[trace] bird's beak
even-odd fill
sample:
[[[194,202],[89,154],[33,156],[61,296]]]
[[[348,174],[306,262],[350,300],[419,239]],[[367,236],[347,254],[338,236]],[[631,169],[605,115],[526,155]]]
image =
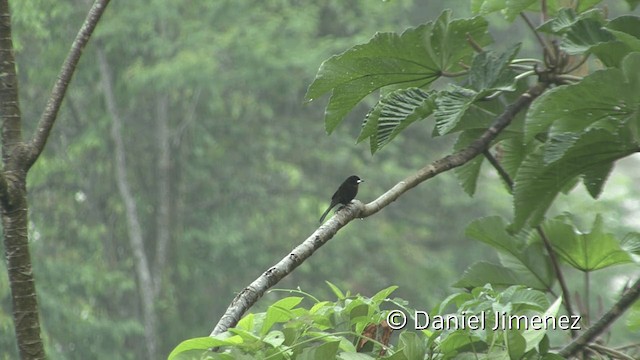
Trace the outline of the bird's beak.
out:
[[[360,179],[357,181],[358,184],[364,182],[364,180]]]

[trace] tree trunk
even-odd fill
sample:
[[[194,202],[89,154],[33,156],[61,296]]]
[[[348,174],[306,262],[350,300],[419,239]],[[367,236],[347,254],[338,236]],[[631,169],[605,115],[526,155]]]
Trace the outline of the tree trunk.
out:
[[[148,259],[144,247],[144,239],[138,215],[136,203],[127,179],[126,156],[123,139],[121,134],[122,120],[116,105],[110,68],[104,52],[99,48],[98,53],[98,59],[103,85],[103,89],[108,112],[111,117],[111,133],[115,146],[115,158],[116,180],[120,194],[125,206],[126,218],[128,227],[129,239],[133,253],[143,318],[146,348],[149,359],[158,359],[158,339],[156,330],[157,318],[155,311],[155,301],[153,281]]]
[[[5,253],[12,297],[13,317],[19,351],[21,359],[45,359],[45,353],[42,341],[40,337],[40,328],[37,299],[28,241],[28,208],[25,183],[26,174],[16,171],[12,173],[5,172],[5,177],[9,190],[11,201],[10,206],[3,205],[2,210],[2,218]]]
[[[20,108],[18,97],[18,88],[11,30],[11,18],[7,0],[0,0],[0,116],[2,120],[2,159],[3,169],[0,175],[0,204],[2,208],[2,218],[5,255],[12,299],[14,325],[20,357],[24,359],[45,359],[44,347],[40,335],[40,326],[37,300],[28,240],[28,207],[26,193],[26,149],[22,141]]]
[[[158,152],[157,169],[157,178],[158,182],[157,193],[156,229],[157,233],[156,246],[156,258],[154,270],[154,296],[158,297],[161,289],[164,269],[166,261],[168,248],[171,236],[171,228],[170,224],[171,216],[170,210],[171,192],[170,179],[171,175],[170,170],[171,160],[168,106],[169,98],[165,95],[160,95],[157,104],[156,129],[157,133],[156,140]]]

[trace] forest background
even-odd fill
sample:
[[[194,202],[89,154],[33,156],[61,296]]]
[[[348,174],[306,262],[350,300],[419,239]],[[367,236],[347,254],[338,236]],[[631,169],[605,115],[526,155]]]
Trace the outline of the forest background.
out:
[[[133,249],[137,237],[141,240],[153,276],[158,354],[166,355],[183,339],[207,335],[236,293],[318,227],[317,220],[338,184],[348,175],[357,174],[366,180],[357,198],[368,202],[429,160],[442,157],[454,138],[425,141],[433,130],[423,122],[372,157],[366,144],[354,145],[362,119],[375,99],[356,108],[348,121],[329,137],[324,130],[322,100],[304,104],[304,94],[323,59],[371,38],[376,31],[399,31],[435,18],[447,6],[458,16],[469,15],[468,1],[433,2],[404,0],[386,1],[212,1],[156,1],[111,3],[82,58],[46,148],[29,175],[30,224],[29,233],[45,343],[50,359],[137,359],[147,357],[140,285],[136,275],[140,259]],[[356,293],[371,295],[392,284],[400,286],[395,294],[426,310],[446,296],[463,271],[476,260],[496,257],[490,248],[463,236],[467,223],[483,215],[511,216],[511,200],[495,172],[485,171],[473,199],[462,192],[453,172],[433,179],[372,218],[352,224],[277,287],[300,288],[322,299],[333,296],[325,280]],[[84,1],[35,1],[11,1],[22,108],[27,133],[34,129],[61,64],[90,4]],[[640,230],[635,217],[640,208],[638,158],[621,160],[599,201],[594,201],[581,189],[559,199],[551,214],[571,211],[587,224],[606,209],[605,224],[620,233]],[[17,358],[5,262],[0,267],[0,358]],[[599,274],[605,280],[619,273],[619,281],[596,288],[606,308],[629,275],[623,265]],[[634,338],[620,320],[613,329],[621,342]],[[257,306],[264,308],[282,295],[272,291]],[[610,2],[611,14],[626,12],[625,2]],[[508,37],[527,38],[524,26],[517,35],[511,28]],[[522,53],[535,50],[535,44],[524,42]],[[504,21],[496,15],[493,31]],[[494,33],[496,44],[507,33]],[[114,118],[119,119],[119,131],[114,131]]]

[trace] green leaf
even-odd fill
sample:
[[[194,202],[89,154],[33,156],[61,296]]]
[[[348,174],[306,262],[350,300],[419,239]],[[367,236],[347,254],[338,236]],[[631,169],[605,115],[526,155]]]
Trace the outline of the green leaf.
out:
[[[536,0],[472,0],[471,5],[472,12],[484,15],[500,11],[509,22],[512,22],[520,13],[536,3]]]
[[[573,267],[581,271],[587,272],[596,270],[615,265],[625,264],[632,261],[630,256],[621,246],[618,240],[611,234],[605,233],[601,216],[597,215],[590,233],[582,234],[575,230],[575,229],[566,216],[557,217],[543,223],[543,227],[556,253],[566,262]]]
[[[263,336],[267,334],[271,328],[275,323],[280,323],[285,322],[289,320],[295,316],[290,310],[299,304],[304,298],[302,297],[287,297],[276,302],[270,306],[267,310],[266,315],[260,334]]]
[[[606,26],[607,30],[611,33],[620,41],[629,47],[633,51],[640,51],[640,17],[628,15],[624,15],[612,20]]]
[[[370,138],[372,154],[387,144],[409,125],[416,121],[424,119],[433,112],[435,105],[433,101],[433,92],[428,93],[418,88],[411,88],[407,89],[399,89],[385,95],[375,106],[367,116],[363,126],[362,131],[357,141],[359,142],[366,138]]]
[[[562,158],[568,149],[572,147],[579,138],[578,133],[568,132],[564,132],[562,133],[557,133],[550,136],[544,147],[544,163],[547,164],[552,163]]]
[[[538,2],[535,0],[507,0],[505,9],[503,11],[506,19],[511,22],[523,12],[533,5],[534,5]]]
[[[472,104],[478,94],[476,91],[451,84],[452,90],[440,92],[436,100],[436,109],[434,114],[436,122],[436,129],[439,135],[443,135],[448,133],[455,128],[455,127]]]
[[[515,79],[516,73],[509,68],[511,62],[517,54],[520,48],[520,44],[516,44],[505,52],[498,55],[488,51],[477,54],[474,58],[468,76],[469,82],[469,86],[479,92],[484,93],[495,90],[512,91],[515,89]]]
[[[333,342],[328,342],[320,345],[314,348],[313,355],[312,359],[322,360],[327,359],[333,359],[336,357],[339,347],[340,341],[331,341]]]
[[[640,52],[640,23],[640,18],[636,16],[625,15],[612,20],[606,26],[607,31],[614,36],[617,40],[597,44],[591,47],[591,52],[595,54],[606,66],[613,67],[619,67],[623,58],[632,52]]]
[[[337,286],[332,283],[328,281],[325,281],[325,282],[330,288],[338,300],[343,300],[345,299],[345,295],[344,294]]]
[[[507,253],[512,255],[516,255],[524,245],[505,231],[507,224],[500,216],[490,216],[477,219],[468,225],[465,231],[465,235],[469,237],[483,242],[493,247],[499,251]]]
[[[439,346],[440,350],[445,354],[460,350],[463,348],[468,348],[472,345],[479,345],[480,342],[475,335],[469,334],[469,332],[465,330],[455,330],[447,335],[440,343]],[[481,347],[476,348],[480,349]]]
[[[523,337],[526,341],[527,346],[525,351],[528,351],[534,348],[543,341],[547,333],[547,330],[541,329],[535,329],[531,327],[531,328],[525,330],[522,334]],[[562,303],[562,298],[558,297],[554,302],[543,314],[543,318],[550,317],[556,317]]]
[[[397,289],[399,287],[394,285],[382,290],[381,290],[377,293],[370,299],[372,299],[374,303],[379,304],[384,300]]]
[[[168,355],[168,360],[178,359],[177,358],[180,354],[185,352],[195,350],[199,350],[208,351],[209,348],[222,346],[235,345],[243,342],[239,336],[233,336],[225,339],[221,339],[213,337],[202,337],[189,339],[182,342]]]
[[[485,15],[495,12],[500,11],[506,7],[506,0],[471,0],[471,9],[474,14]]]
[[[426,346],[424,341],[414,332],[405,331],[401,333],[399,338],[402,351],[408,360],[418,360],[424,359],[426,352]]]
[[[549,352],[550,344],[549,338],[546,334],[540,341],[537,346],[540,354],[543,355],[548,353]]]
[[[562,50],[566,51],[569,55],[583,54],[587,52],[595,45],[615,40],[615,37],[608,31],[603,28],[602,22],[591,18],[586,18],[578,21],[573,24],[567,33],[566,33],[560,46]]]
[[[454,145],[454,150],[458,151],[468,146],[482,134],[483,134],[497,116],[493,108],[499,101],[484,101],[472,104],[466,111],[460,120],[450,132],[462,131]],[[483,160],[485,156],[479,156],[461,166],[454,169],[456,175],[460,184],[466,193],[473,196]],[[496,142],[515,137],[521,138],[521,130],[518,129],[518,123],[516,122],[499,134]],[[500,157],[505,154],[498,150]]]
[[[376,90],[389,85],[400,84],[404,87],[423,87],[428,85],[439,77],[442,71],[459,68],[458,62],[468,58],[474,52],[466,41],[466,36],[472,36],[475,40],[484,45],[488,44],[490,39],[487,32],[487,22],[481,18],[450,20],[451,11],[444,11],[437,20],[414,28],[410,28],[400,35],[393,33],[378,33],[366,44],[356,46],[339,55],[333,56],[322,64],[315,79],[307,91],[306,98],[310,101],[328,92],[332,92],[325,114],[325,127],[330,134],[352,108],[366,96]]]
[[[508,67],[521,46],[517,45],[499,55],[488,52],[484,52],[475,56],[469,74],[469,89],[451,84],[451,90],[441,91],[436,99],[435,117],[437,134],[442,135],[461,129],[477,127],[484,122],[478,120],[486,118],[486,110],[473,107],[473,103],[496,91],[511,91],[515,89],[515,73]],[[470,108],[480,112],[480,119],[476,116],[465,117]],[[458,125],[464,117],[469,122],[460,127]]]
[[[563,34],[569,31],[574,24],[580,19],[573,8],[564,8],[559,10],[558,14],[553,18],[538,27],[537,30],[542,32],[554,34],[558,35]]]
[[[512,304],[515,311],[518,311],[526,309],[530,309],[538,311],[542,311],[549,307],[549,302],[546,296],[543,292],[535,290],[522,288],[516,288],[513,293],[505,300]]]
[[[627,327],[633,332],[637,332],[640,331],[640,302],[636,301],[629,310],[627,314],[627,318],[626,323]]]
[[[475,193],[477,184],[477,180],[480,174],[481,167],[484,160],[484,156],[478,156],[463,165],[453,170],[460,184],[463,189],[469,196],[473,196]]]
[[[513,329],[505,332],[505,341],[509,355],[510,360],[511,359],[517,360],[521,359],[525,352],[526,346],[526,341],[519,331]]]
[[[621,67],[624,74],[629,83],[631,91],[640,91],[640,52],[636,52],[631,54],[630,54],[623,59]],[[635,111],[636,119],[638,119],[639,107],[640,99],[636,99],[636,106]]]
[[[513,179],[526,155],[534,149],[533,144],[525,144],[523,140],[523,134],[521,133],[498,143],[500,147],[499,153],[501,156],[501,164],[504,169],[510,176]]]
[[[281,331],[271,331],[263,338],[263,342],[269,344],[275,348],[283,344],[285,340],[285,336],[283,332]]]
[[[636,7],[640,4],[640,0],[625,0],[629,6],[630,10],[635,10]]]
[[[604,23],[605,19],[603,12],[599,9],[576,13],[576,10],[572,8],[560,8],[554,18],[553,18],[539,26],[537,30],[548,33],[558,35],[562,35],[572,30],[572,27],[581,20],[590,19],[600,23]],[[585,2],[581,2],[581,7],[587,3]],[[595,0],[593,1],[597,2],[600,0]]]
[[[586,77],[580,82],[574,85],[562,86],[547,92],[540,97],[532,104],[525,121],[525,141],[529,142],[538,134],[549,130],[552,137],[565,133],[584,131],[597,122],[602,120],[606,123],[620,124],[629,119],[637,108],[640,100],[636,95],[639,89],[627,80],[620,69],[608,69],[606,70],[598,71]]]
[[[613,163],[609,163],[601,166],[597,166],[584,172],[583,177],[583,182],[589,193],[593,198],[598,198],[602,191],[605,183],[607,179],[613,168]]]
[[[630,35],[637,39],[640,39],[640,17],[632,15],[624,15],[616,18],[612,20],[608,23],[606,27],[607,29],[625,33]]]
[[[505,270],[500,267],[494,266],[494,272],[485,274],[471,272],[469,268],[467,276],[485,276],[490,275],[501,284],[515,285],[519,282],[509,282],[516,278],[531,287],[538,289],[546,289],[552,284],[553,276],[548,259],[532,245],[525,244],[506,232],[507,224],[502,218],[496,216],[482,218],[472,222],[465,231],[466,236],[483,242],[497,249],[500,253],[506,255],[501,257],[502,264],[511,272],[502,274],[499,272]],[[480,269],[485,271],[490,270],[484,265],[485,269]],[[484,281],[490,283],[495,284],[491,281]]]
[[[260,337],[259,337],[252,333],[252,332],[237,328],[229,328],[228,331],[230,333],[238,336],[243,340],[237,343],[240,344],[249,344],[257,342],[261,342],[261,341]]]
[[[476,17],[465,19],[459,19],[451,20],[451,10],[444,10],[433,24],[433,28],[431,36],[429,37],[430,47],[428,47],[432,57],[442,71],[456,71],[464,69],[460,63],[468,63],[475,52],[468,44],[468,38],[471,38],[482,46],[488,45],[491,41],[488,31],[488,21],[482,17]]]
[[[382,359],[389,360],[408,360],[407,358],[402,351],[397,351],[392,355],[385,357]]]
[[[369,355],[361,353],[352,353],[342,352],[344,353],[340,353],[336,359],[345,360],[375,360],[375,358]]]
[[[605,130],[595,129],[582,134],[572,147],[566,150],[561,159],[549,164],[545,163],[543,158],[544,148],[539,148],[529,155],[523,162],[515,178],[514,195],[515,212],[514,229],[519,231],[528,221],[532,227],[536,225],[542,220],[545,213],[559,192],[576,177],[607,165],[634,152],[638,146],[631,143],[628,134],[614,135]]]
[[[640,233],[634,232],[630,232],[625,235],[621,243],[622,248],[627,252],[635,263],[640,263]]]
[[[566,358],[554,353],[547,353],[540,359],[543,360],[566,360]]]
[[[632,49],[627,45],[620,41],[612,41],[610,42],[598,44],[592,47],[591,51],[605,66],[610,67],[619,67],[622,60],[627,55],[632,52]]]

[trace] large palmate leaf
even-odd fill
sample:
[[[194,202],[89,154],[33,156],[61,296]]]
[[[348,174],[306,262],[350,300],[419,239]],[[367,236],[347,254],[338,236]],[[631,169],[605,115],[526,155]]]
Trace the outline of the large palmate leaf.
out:
[[[468,61],[474,52],[467,42],[467,35],[484,46],[491,41],[487,31],[487,21],[479,17],[451,20],[451,11],[445,11],[435,21],[407,30],[400,35],[393,33],[378,33],[368,43],[356,46],[339,55],[333,56],[322,64],[306,95],[307,100],[312,101],[328,92],[332,92],[325,114],[325,126],[328,133],[332,132],[354,106],[370,93],[385,86],[394,85],[404,88],[415,87],[425,87],[437,79],[443,71],[455,71],[460,69],[459,61]]]
[[[620,69],[608,69],[602,71],[598,71],[586,77],[579,83],[572,85],[562,86],[547,92],[535,101],[528,112],[525,123],[525,141],[529,143],[537,134],[549,131],[549,137],[567,136],[567,133],[580,133],[596,123],[603,120],[612,124],[614,129],[634,115],[637,110],[640,99],[637,95],[639,90],[630,81]]]
[[[601,215],[597,215],[592,227],[591,232],[583,234],[577,231],[567,216],[560,216],[551,220],[543,222],[543,227],[548,238],[553,246],[555,251],[566,263],[579,270],[587,272],[596,270],[615,265],[628,263],[632,261],[629,253],[622,248],[620,242],[611,234],[605,233]]]
[[[567,187],[580,175],[584,175],[584,182],[592,196],[598,196],[615,161],[639,150],[638,129],[640,125],[640,99],[637,95],[640,91],[640,53],[633,53],[623,59],[621,69],[610,69],[594,73],[578,84],[561,87],[549,92],[534,102],[527,116],[525,127],[525,141],[531,141],[538,134],[548,132],[548,141],[524,160],[516,176],[514,197],[515,211],[514,227],[519,230],[528,221],[533,225],[538,224],[558,192]]]
[[[636,52],[640,51],[640,18],[636,16],[626,15],[611,20],[606,26],[602,27],[602,21],[596,21],[592,19],[589,24],[578,24],[579,26],[588,28],[587,34],[579,34],[579,32],[586,29],[575,29],[578,34],[569,39],[564,39],[563,46],[576,51],[588,51],[596,55],[605,65],[619,67],[623,58],[632,52]]]
[[[565,35],[560,47],[569,54],[582,54],[590,50],[592,46],[603,43],[615,40],[615,37],[609,32],[603,29],[603,22],[591,18],[585,18],[587,19],[582,19],[573,24]]]
[[[632,142],[628,134],[617,135],[601,129],[593,129],[582,134],[578,140],[565,151],[561,159],[548,164],[544,160],[544,147],[538,148],[523,161],[515,178],[514,195],[515,213],[514,226],[516,230],[521,229],[528,220],[531,226],[539,224],[550,205],[560,191],[573,181],[575,177],[582,174],[589,173],[610,165],[615,161],[637,151],[637,145]]]

